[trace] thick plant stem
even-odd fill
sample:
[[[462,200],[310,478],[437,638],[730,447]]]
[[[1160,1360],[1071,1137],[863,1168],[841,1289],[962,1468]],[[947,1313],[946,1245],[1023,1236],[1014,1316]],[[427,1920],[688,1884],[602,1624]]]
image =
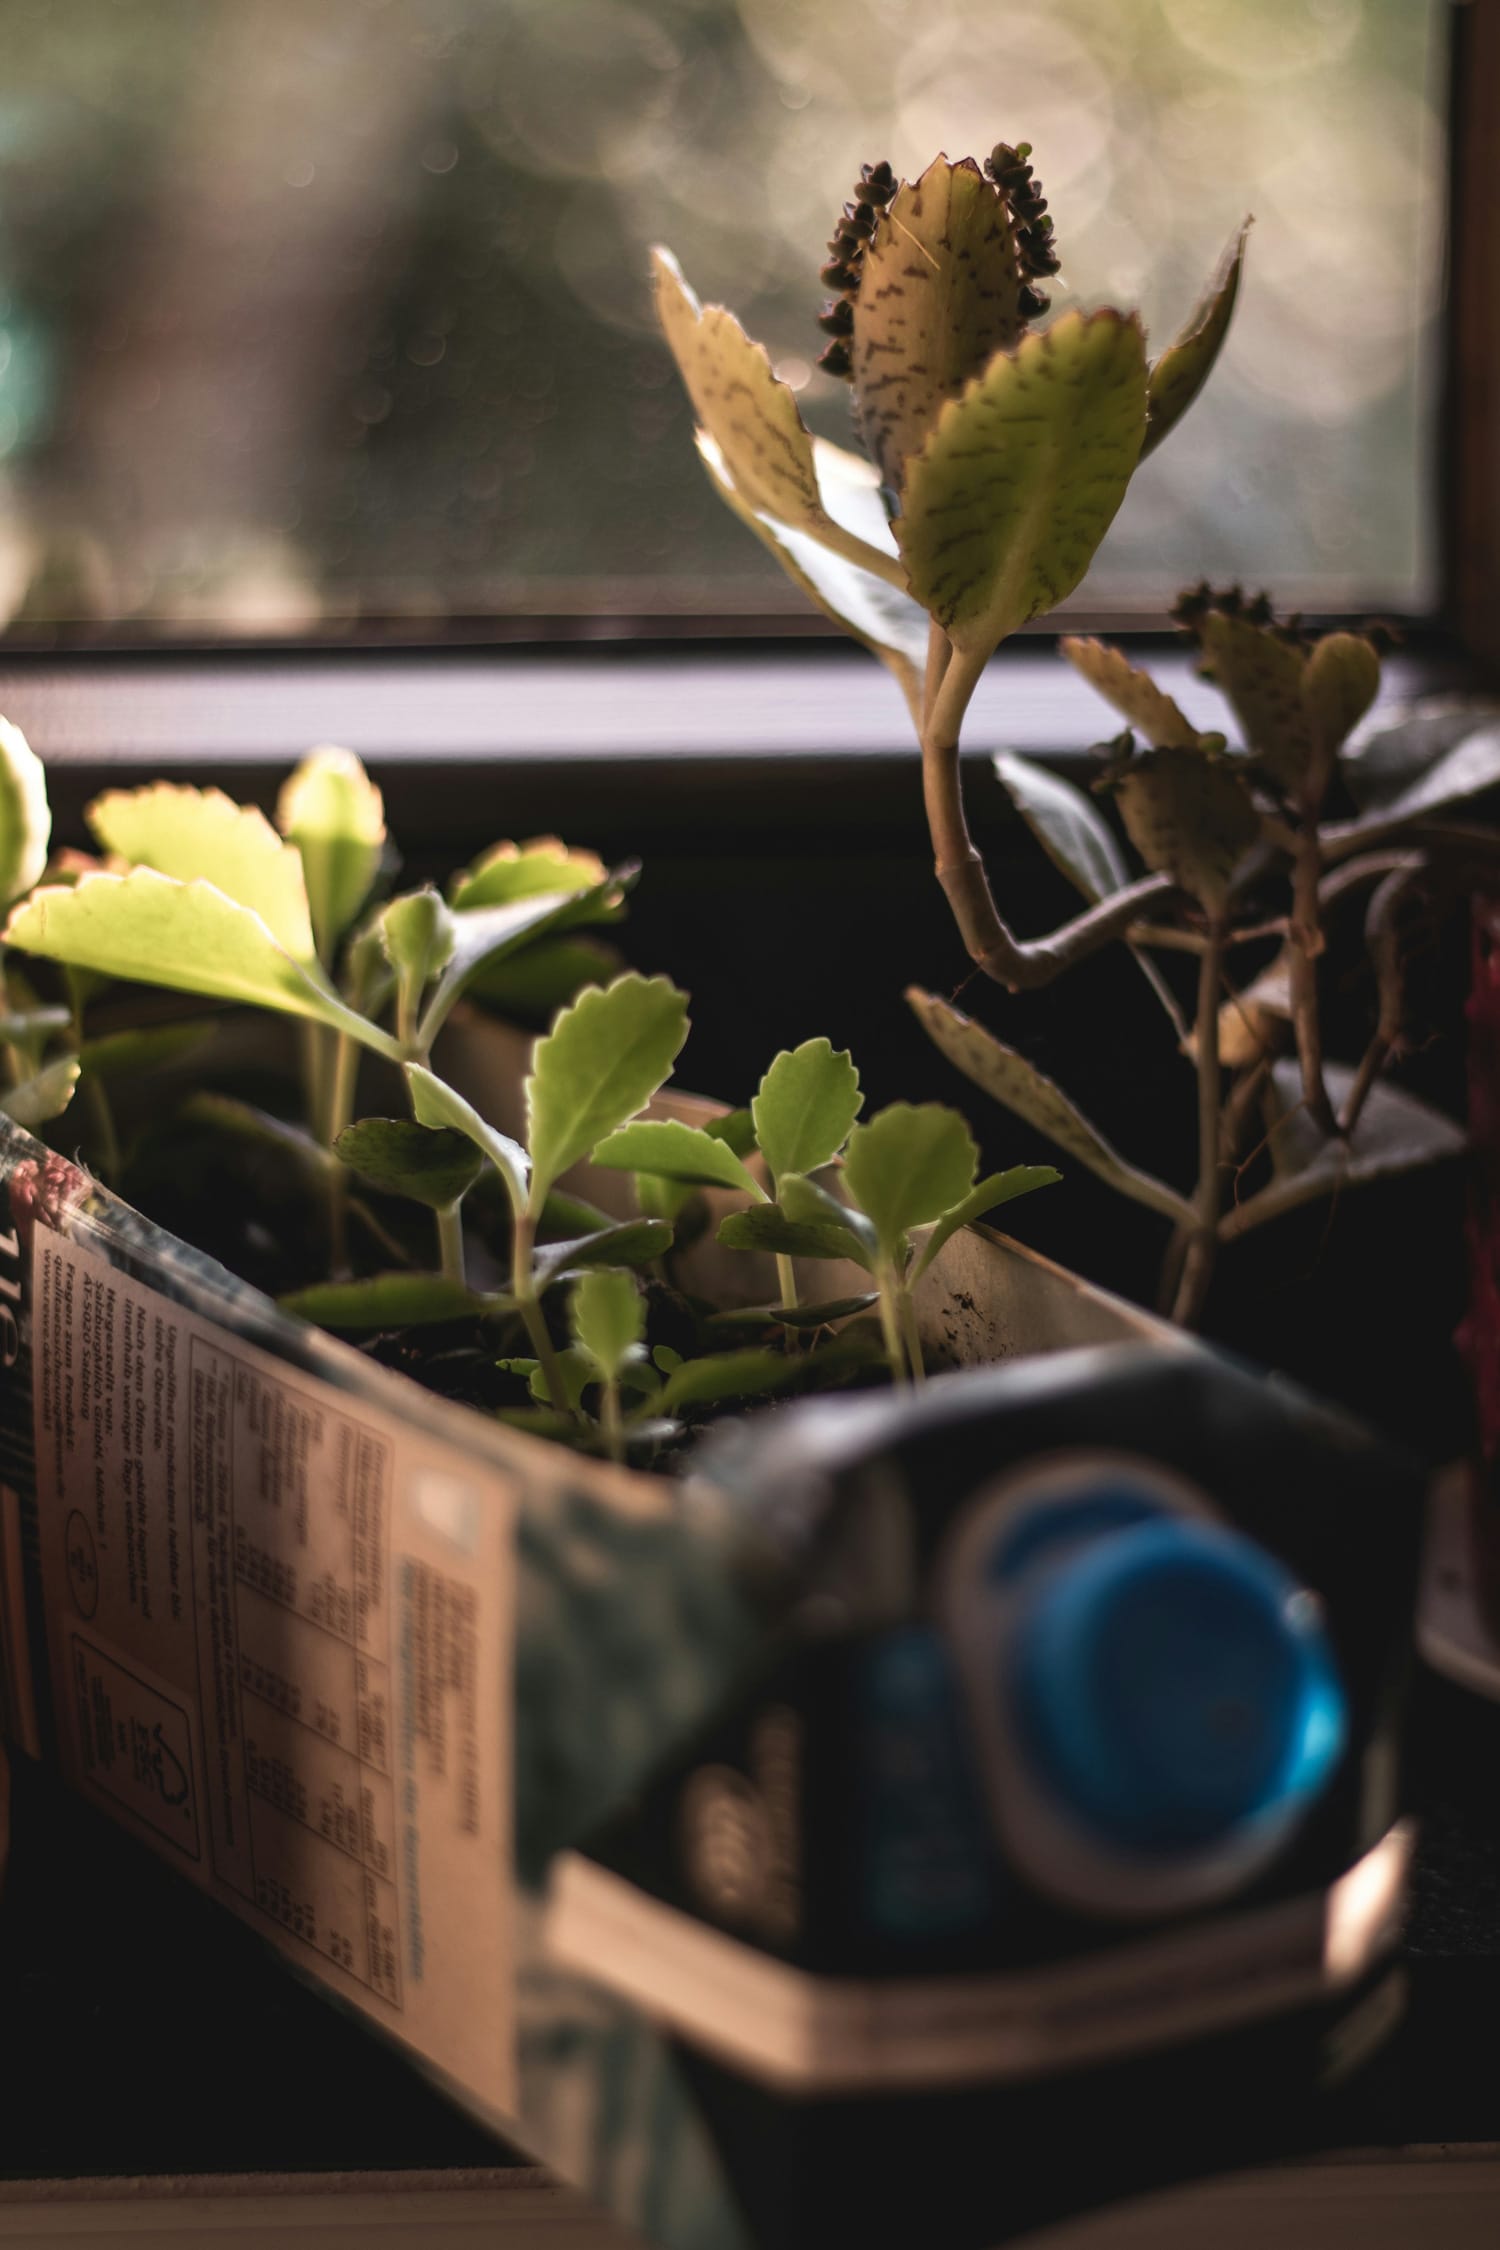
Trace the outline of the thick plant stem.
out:
[[[436,1211],[436,1217],[442,1270],[444,1277],[461,1288],[466,1287],[466,1273],[461,1211],[460,1206],[456,1203]]]
[[[962,720],[984,664],[970,653],[954,650],[924,725],[922,745],[924,800],[937,873],[968,954],[988,977],[1013,991],[1043,987],[1070,966],[1118,938],[1172,895],[1176,887],[1166,875],[1153,875],[1112,895],[1039,941],[1019,942],[998,914],[981,857],[971,840],[963,800],[958,743]]]
[[[1224,939],[1223,923],[1214,921],[1200,965],[1196,1033],[1199,1175],[1194,1203],[1195,1227],[1188,1242],[1172,1308],[1172,1319],[1180,1325],[1193,1326],[1201,1316],[1214,1265],[1221,1198],[1220,1142],[1221,1138],[1219,1020]]]
[[[1298,838],[1293,870],[1293,906],[1290,930],[1289,977],[1295,1033],[1305,1104],[1322,1133],[1333,1138],[1339,1129],[1324,1079],[1321,1022],[1317,984],[1317,959],[1323,944],[1319,893],[1324,868],[1315,821],[1309,816]]]
[[[781,1307],[794,1308],[800,1303],[793,1260],[789,1255],[777,1253],[776,1264]]]
[[[522,1209],[514,1219],[512,1291],[530,1342],[545,1377],[550,1402],[560,1411],[569,1412],[559,1362],[535,1288],[534,1267],[537,1214]]]

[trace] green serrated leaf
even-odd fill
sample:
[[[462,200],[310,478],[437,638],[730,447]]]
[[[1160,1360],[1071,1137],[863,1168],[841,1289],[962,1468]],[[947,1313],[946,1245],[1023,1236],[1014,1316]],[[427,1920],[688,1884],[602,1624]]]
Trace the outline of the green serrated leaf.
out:
[[[763,543],[798,587],[826,615],[871,651],[894,675],[916,724],[920,725],[922,680],[928,631],[927,614],[899,587],[827,547],[816,534],[796,529],[749,505],[735,489],[716,440],[700,429],[696,439],[699,455],[720,497]],[[873,470],[822,440],[814,440],[814,461],[825,510],[832,520],[895,560],[895,550]]]
[[[300,962],[277,943],[261,918],[206,881],[180,882],[143,866],[125,876],[91,873],[71,887],[42,887],[13,911],[4,941],[17,949],[115,977],[263,1007],[328,1025],[393,1060],[401,1059],[397,1042],[339,1000],[313,962]]]
[[[702,1129],[713,1138],[721,1141],[742,1159],[755,1152],[757,1145],[756,1133],[752,1111],[746,1106],[724,1111],[721,1115],[709,1118]]]
[[[703,1130],[676,1120],[638,1119],[609,1135],[592,1152],[591,1161],[600,1168],[653,1175],[684,1184],[720,1186],[766,1200],[765,1193],[727,1142]]]
[[[765,348],[751,341],[732,314],[721,306],[701,306],[669,252],[659,248],[652,252],[657,313],[701,425],[715,442],[727,481],[749,507],[794,530],[812,534],[837,554],[899,585],[901,572],[886,554],[843,528],[825,509],[818,483],[810,434],[803,425],[793,392],[774,375]]]
[[[652,1414],[674,1415],[685,1409],[768,1395],[795,1381],[800,1371],[796,1360],[779,1351],[752,1349],[685,1360],[667,1374],[661,1388],[649,1402]]]
[[[1060,602],[1081,580],[1130,483],[1145,426],[1145,359],[1139,322],[1107,309],[1090,316],[1069,312],[1043,333],[1027,335],[1014,354],[1000,354],[942,413],[921,454],[908,467],[904,507],[896,529],[913,594],[943,627],[972,670],[1018,627]]]
[[[611,871],[603,881],[586,890],[524,896],[502,904],[453,911],[454,944],[449,960],[424,1012],[417,1041],[428,1052],[455,1004],[480,969],[505,959],[544,936],[555,936],[588,922],[611,917],[639,871],[630,864]]]
[[[214,1020],[197,1020],[119,1031],[85,1041],[79,1052],[83,1075],[102,1081],[131,1078],[207,1047],[218,1035],[220,1025]]]
[[[835,1227],[845,1239],[843,1254],[872,1271],[880,1248],[877,1231],[872,1221],[860,1210],[850,1208],[819,1183],[801,1175],[787,1174],[779,1184],[779,1208],[794,1226]]]
[[[775,1181],[790,1173],[808,1174],[827,1164],[841,1151],[863,1103],[858,1074],[848,1051],[835,1051],[827,1038],[815,1038],[777,1056],[764,1074],[750,1108],[757,1142]]]
[[[911,1275],[913,1283],[932,1264],[950,1238],[964,1226],[983,1218],[991,1211],[1016,1198],[1060,1181],[1062,1176],[1053,1166],[1019,1165],[980,1181],[963,1200],[940,1217],[919,1254]]]
[[[1227,760],[1198,751],[1168,749],[1143,752],[1111,771],[1099,785],[1113,790],[1129,837],[1149,867],[1167,874],[1216,917],[1224,912],[1235,871],[1260,833],[1260,820],[1244,782]]]
[[[466,1318],[488,1318],[505,1307],[505,1300],[473,1293],[440,1275],[406,1273],[397,1271],[346,1282],[320,1283],[279,1298],[282,1310],[338,1332],[369,1332],[435,1325]]]
[[[1161,691],[1145,671],[1131,664],[1122,652],[1097,640],[1070,636],[1060,639],[1060,651],[1088,683],[1140,733],[1149,747],[1198,748],[1202,737],[1171,697]]]
[[[526,1088],[529,1139],[533,1166],[532,1201],[534,1209],[555,1180],[644,1107],[665,1081],[688,1033],[687,998],[669,980],[630,973],[608,986],[586,992],[559,1016],[551,1032],[536,1044]]]
[[[824,1222],[793,1222],[775,1206],[760,1206],[729,1214],[719,1225],[716,1240],[726,1248],[813,1259],[849,1260],[868,1267],[868,1253],[848,1227]]]
[[[1313,761],[1314,738],[1304,698],[1305,652],[1268,627],[1256,624],[1242,616],[1227,616],[1211,610],[1196,627],[1208,671],[1236,715],[1246,748],[1260,758],[1268,771],[1289,793],[1298,790]]]
[[[433,1128],[407,1120],[368,1117],[348,1126],[334,1142],[334,1154],[347,1166],[379,1189],[408,1198],[436,1210],[451,1210],[468,1191],[483,1168],[484,1157],[469,1137],[448,1127]]]
[[[646,1306],[631,1272],[603,1266],[584,1274],[572,1291],[569,1306],[569,1321],[574,1340],[606,1381],[617,1381],[629,1361],[639,1352],[645,1330]]]
[[[0,905],[5,905],[32,889],[42,878],[47,861],[51,832],[51,818],[44,766],[30,747],[21,729],[10,721],[0,719]]]
[[[504,905],[539,895],[571,895],[599,888],[606,881],[607,871],[602,861],[592,852],[572,850],[556,838],[545,837],[518,844],[507,841],[496,844],[453,882],[449,899],[454,908],[465,910]]]
[[[947,1002],[918,988],[909,988],[906,999],[935,1044],[965,1075],[1122,1193],[1183,1224],[1192,1224],[1192,1206],[1170,1187],[1129,1165],[1079,1112],[1057,1086],[1021,1056]]]
[[[239,806],[220,790],[160,783],[134,790],[105,792],[87,808],[86,819],[103,848],[122,859],[182,883],[207,882],[239,906],[258,916],[276,944],[298,964],[312,964],[316,952],[301,859],[296,849],[284,842],[258,808]]]
[[[571,1240],[547,1244],[535,1254],[534,1273],[538,1291],[545,1290],[566,1275],[596,1266],[639,1266],[649,1264],[670,1249],[674,1238],[672,1225],[656,1218],[643,1218],[603,1226],[599,1231]]]
[[[1240,283],[1250,219],[1241,224],[1209,292],[1178,336],[1151,366],[1148,382],[1148,424],[1141,458],[1154,451],[1190,408],[1209,377],[1228,331]]]
[[[304,757],[284,786],[278,799],[277,826],[300,855],[316,944],[325,963],[331,963],[340,940],[362,910],[378,875],[386,834],[382,796],[355,752],[323,744]]]
[[[61,1115],[71,1102],[80,1074],[80,1065],[77,1055],[66,1055],[47,1065],[32,1077],[0,1093],[0,1110],[26,1129],[33,1129]]]
[[[920,453],[941,409],[1001,351],[1015,347],[1027,327],[1020,296],[1025,282],[1008,205],[971,158],[952,163],[939,156],[914,183],[902,183],[863,254],[850,349],[857,426],[888,487],[902,491],[909,461]]]
[[[464,1099],[435,1074],[419,1064],[408,1063],[405,1070],[414,1116],[420,1126],[452,1129],[467,1139],[495,1168],[516,1211],[520,1211],[527,1203],[529,1166],[526,1152],[514,1141],[497,1131]]]
[[[897,1266],[904,1260],[906,1237],[912,1228],[935,1221],[966,1197],[974,1182],[979,1152],[966,1122],[956,1111],[935,1103],[916,1105],[900,1103],[889,1106],[850,1133],[843,1178],[853,1200],[874,1227],[884,1261]]]

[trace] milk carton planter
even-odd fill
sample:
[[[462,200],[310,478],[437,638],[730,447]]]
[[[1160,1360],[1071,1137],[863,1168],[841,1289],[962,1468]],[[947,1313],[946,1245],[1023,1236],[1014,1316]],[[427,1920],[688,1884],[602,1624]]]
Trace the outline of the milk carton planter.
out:
[[[1128,2181],[1216,2159],[1227,2117],[1267,2132],[1376,2043],[1397,2007],[1389,1966],[1407,1840],[1391,1793],[1394,1678],[1406,1632],[1415,1494],[1384,1454],[984,1226],[955,1231],[913,1292],[924,1357],[956,1372],[913,1394],[808,1402],[725,1426],[688,1477],[639,1474],[455,1407],[288,1314],[132,1211],[17,1127],[5,1126],[0,1158],[19,1299],[4,1401],[11,1727],[137,1837],[259,1929],[295,1966],[404,2045],[478,2114],[670,2250],[812,2242],[840,2215],[873,2242],[910,2240],[936,2161],[944,2166],[942,2241],[989,2240]],[[1317,1593],[1343,1684],[1336,1774],[1293,1805],[1256,1811],[1257,1864],[1189,1851],[1181,1896],[1144,1897],[1023,1795],[984,1807],[1014,1752],[981,1736],[979,1796],[970,1793],[958,1703],[1012,1629],[986,1609],[983,1525],[1092,1506],[1101,1465],[1142,1517],[1251,1533]],[[518,1104],[525,1047],[479,1016],[456,1019],[444,1073],[503,1128]],[[1077,2121],[1099,2160],[1068,2180],[1047,2157],[1064,2119]],[[735,1287],[764,1303],[775,1265],[735,1252]],[[665,1093],[652,1114],[703,1127],[716,1106]],[[934,1617],[951,1641],[959,1686],[932,1667]],[[569,1182],[604,1204],[629,1192],[603,1172]],[[695,1248],[697,1287],[727,1258],[708,1233]],[[1015,2126],[1020,2153],[1000,2175],[990,2154]],[[888,2151],[879,2168],[855,2160],[874,2133]]]

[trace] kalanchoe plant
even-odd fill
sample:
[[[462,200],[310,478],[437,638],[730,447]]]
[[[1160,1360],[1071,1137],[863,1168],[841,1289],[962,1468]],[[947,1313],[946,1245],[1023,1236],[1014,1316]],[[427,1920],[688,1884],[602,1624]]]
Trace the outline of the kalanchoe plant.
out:
[[[817,604],[882,658],[901,684],[922,746],[926,808],[939,876],[968,951],[985,973],[1011,988],[1036,985],[1119,932],[1169,886],[1161,876],[1097,907],[1041,945],[1020,942],[1000,917],[967,825],[959,776],[959,730],[982,671],[1000,643],[1079,585],[1141,461],[1171,432],[1205,383],[1229,327],[1244,255],[1243,227],[1205,301],[1172,345],[1151,362],[1139,316],[1109,308],[1068,312],[1039,328],[1051,304],[1039,284],[1060,268],[1053,224],[1026,145],[998,144],[984,164],[938,157],[915,182],[898,184],[888,164],[866,166],[838,221],[821,280],[834,293],[819,318],[833,338],[821,364],[851,384],[855,424],[868,459],[812,438],[768,357],[722,306],[700,306],[668,251],[655,252],[657,311],[697,413],[699,454],[720,493]]]
[[[1449,704],[1366,722],[1381,676],[1375,637],[1344,631],[1316,636],[1274,618],[1268,599],[1196,587],[1176,613],[1226,704],[1233,737],[1200,730],[1146,673],[1097,640],[1064,640],[1063,653],[1129,724],[1105,749],[1093,794],[1012,753],[996,759],[997,774],[1046,850],[1098,913],[1124,898],[1138,902],[1118,933],[1132,942],[1195,1070],[1199,1177],[1191,1199],[1123,1159],[1048,1078],[949,1002],[917,990],[908,997],[932,1038],[963,1071],[1117,1189],[1174,1222],[1162,1300],[1186,1321],[1201,1311],[1217,1247],[1291,1208],[1336,1190],[1454,1153],[1463,1143],[1456,1126],[1382,1080],[1386,1064],[1408,1044],[1405,962],[1435,912],[1495,869],[1494,829],[1454,821],[1449,809],[1500,782],[1500,729],[1493,709]],[[1345,958],[1348,924],[1361,912],[1375,995],[1373,1030],[1356,1063],[1330,1062],[1323,1048],[1330,957]],[[1152,952],[1197,956],[1196,1020],[1186,1022]],[[1148,922],[1127,853],[1097,798],[1113,801],[1129,843],[1158,888]]]
[[[398,1336],[419,1366],[421,1337],[463,1335],[466,1366],[480,1360],[503,1386],[494,1404],[508,1419],[622,1459],[649,1459],[706,1409],[791,1388],[844,1382],[884,1362],[897,1382],[924,1372],[910,1289],[957,1226],[1057,1174],[1026,1166],[975,1186],[977,1150],[955,1112],[898,1105],[861,1127],[859,1079],[850,1057],[817,1039],[772,1060],[749,1109],[696,1123],[645,1113],[664,1087],[688,1031],[687,997],[665,978],[623,973],[578,928],[615,919],[634,874],[549,839],[496,846],[450,885],[380,894],[390,852],[379,793],[348,751],[313,752],[282,791],[276,825],[217,791],[163,786],[106,793],[87,813],[104,860],[71,856],[14,908],[5,936],[13,954],[60,964],[69,1004],[51,1009],[13,991],[0,1017],[12,1116],[37,1125],[60,1113],[80,1081],[99,1096],[90,1152],[114,1171],[128,1158],[104,1092],[110,1076],[183,1061],[219,1019],[94,1032],[84,1022],[104,983],[123,979],[301,1020],[304,1117],[298,1121],[201,1088],[183,1105],[190,1122],[250,1163],[269,1152],[310,1188],[325,1217],[322,1271],[282,1297],[288,1308],[375,1346]],[[501,1129],[444,1077],[434,1049],[460,997],[497,977],[525,995],[558,994],[566,1001],[532,1051],[520,1137]],[[719,1242],[776,1252],[780,1301],[730,1309],[685,1296],[673,1265],[702,1188],[728,1189],[748,1207],[724,1219]],[[0,874],[20,888],[40,872],[47,844],[46,798],[24,742],[0,735]],[[615,1219],[569,1192],[569,1175],[587,1162],[634,1176],[639,1214]],[[811,1305],[798,1301],[794,1257],[844,1259],[872,1286]],[[361,1057],[405,1092],[409,1116],[358,1115]],[[477,1236],[493,1270],[472,1277],[466,1215],[486,1205]],[[434,1253],[425,1254],[408,1215],[426,1211]],[[826,1181],[842,1161],[847,1203]]]

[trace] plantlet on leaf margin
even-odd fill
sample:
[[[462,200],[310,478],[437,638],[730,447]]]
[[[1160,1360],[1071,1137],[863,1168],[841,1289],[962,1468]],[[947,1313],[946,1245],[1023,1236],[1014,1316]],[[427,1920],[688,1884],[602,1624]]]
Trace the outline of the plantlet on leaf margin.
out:
[[[1021,943],[1001,919],[966,822],[957,756],[961,724],[982,671],[1000,643],[1079,585],[1140,461],[1168,435],[1202,389],[1225,338],[1239,285],[1247,229],[1242,226],[1206,299],[1167,351],[1148,364],[1140,319],[1112,309],[1065,313],[1043,331],[1031,325],[1048,307],[1035,281],[1058,267],[1051,220],[1029,164],[1030,146],[998,144],[986,165],[938,157],[916,181],[861,198],[834,241],[838,256],[823,278],[844,294],[833,348],[851,383],[856,427],[874,464],[813,440],[767,354],[723,307],[699,304],[667,250],[654,252],[657,312],[696,411],[700,453],[718,490],[812,599],[890,665],[904,691],[921,741],[926,809],[938,873],[968,952],[988,976],[1013,989],[1037,986],[1132,925],[1171,886],[1158,876],[1091,911],[1043,943]],[[893,519],[867,504],[879,486]]]

